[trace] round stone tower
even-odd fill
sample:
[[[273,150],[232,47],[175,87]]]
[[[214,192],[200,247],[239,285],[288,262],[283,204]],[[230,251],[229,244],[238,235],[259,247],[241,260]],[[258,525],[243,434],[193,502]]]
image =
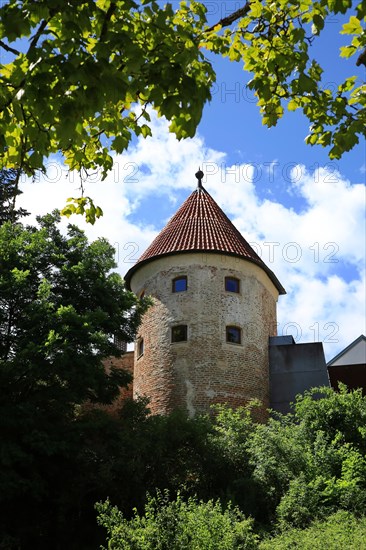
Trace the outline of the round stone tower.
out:
[[[133,396],[149,396],[152,414],[165,414],[176,408],[184,408],[191,417],[197,412],[207,412],[212,403],[227,403],[235,408],[257,397],[263,404],[263,412],[269,405],[269,373],[268,346],[269,336],[276,336],[276,303],[279,295],[285,292],[279,281],[250,246],[201,184],[203,174],[200,170],[196,175],[198,179],[198,186],[125,276],[127,287],[138,295],[151,295],[153,304],[144,316],[135,345]]]

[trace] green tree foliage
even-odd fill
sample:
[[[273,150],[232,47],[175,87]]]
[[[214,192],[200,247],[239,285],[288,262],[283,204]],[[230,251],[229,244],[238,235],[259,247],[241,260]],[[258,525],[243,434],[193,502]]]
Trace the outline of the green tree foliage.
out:
[[[356,66],[350,66],[351,75],[343,82],[339,82],[335,90],[330,90],[322,80],[323,69],[317,59],[312,56],[311,46],[327,26],[343,19],[342,14],[350,13],[349,21],[345,18],[343,26],[339,29],[341,34],[349,36],[350,44],[341,48],[340,56],[346,58],[353,56],[354,65],[366,64],[366,32],[362,25],[366,12],[366,7],[363,1],[356,8],[350,0],[297,0],[289,2],[285,0],[266,1],[254,0],[246,4],[248,11],[238,22],[234,35],[228,29],[223,36],[227,49],[225,53],[230,59],[243,60],[245,69],[253,75],[247,86],[256,93],[263,122],[269,127],[274,126],[283,115],[286,107],[290,112],[300,108],[310,123],[310,132],[305,141],[311,145],[330,146],[329,154],[330,158],[339,158],[358,143],[360,135],[366,136],[366,87],[363,80],[363,71],[357,71]],[[327,53],[332,55],[331,48],[327,48]],[[213,50],[218,49],[214,41]],[[334,56],[335,66],[338,58]]]
[[[180,490],[187,495],[193,495],[201,491],[205,480],[205,458],[208,452],[206,444],[207,434],[210,428],[209,422],[204,418],[189,419],[182,413],[177,411],[167,416],[150,416],[144,401],[126,402],[118,417],[112,420],[98,412],[84,416],[83,440],[78,459],[81,476],[81,494],[87,491],[93,494],[92,506],[99,499],[104,499],[108,496],[127,516],[131,514],[132,508],[142,509],[146,500],[146,492],[153,493],[156,488],[167,489],[173,494]]]
[[[224,505],[231,503],[239,508],[245,515],[254,517],[257,523],[266,529],[278,528],[284,530],[294,527],[301,528],[308,526],[314,519],[326,517],[340,509],[360,514],[364,512],[366,501],[366,465],[364,447],[364,416],[366,400],[359,391],[348,392],[344,386],[338,394],[329,388],[314,389],[298,397],[293,415],[275,416],[265,424],[257,424],[253,419],[256,404],[234,410],[222,405],[216,406],[214,417],[189,420],[177,412],[169,417],[150,417],[134,423],[134,431],[124,434],[120,443],[128,441],[117,479],[135,478],[135,485],[125,486],[124,495],[128,497],[124,501],[115,494],[112,500],[128,516],[130,503],[141,511],[144,500],[144,488],[152,493],[156,487],[162,490],[168,488],[171,494],[181,491],[185,498],[195,496],[206,501],[219,498]],[[135,457],[133,464],[127,459],[131,452]],[[131,470],[124,470],[127,464],[133,465]]]
[[[252,521],[245,518],[238,509],[227,508],[223,510],[219,502],[202,502],[190,497],[186,502],[178,495],[176,500],[170,501],[168,493],[163,494],[158,492],[156,497],[149,497],[146,506],[144,515],[139,515],[136,510],[133,519],[126,520],[116,507],[112,507],[108,501],[97,505],[99,523],[108,530],[108,548],[133,550],[180,550],[184,549],[197,550],[253,550],[257,547],[257,537],[252,530]]]
[[[293,415],[274,417],[266,424],[256,424],[251,415],[252,407],[233,410],[221,405],[216,407],[214,416],[189,419],[180,410],[163,417],[149,415],[145,401],[127,402],[117,414],[111,415],[100,409],[74,407],[74,413],[61,422],[56,404],[41,405],[40,415],[28,402],[17,407],[2,400],[1,430],[7,437],[2,439],[2,532],[8,533],[8,542],[0,547],[5,549],[48,548],[78,550],[98,548],[105,540],[104,530],[96,525],[94,503],[109,500],[120,512],[108,505],[101,508],[101,525],[109,528],[110,548],[123,548],[121,540],[131,548],[144,544],[154,545],[157,537],[167,545],[176,538],[184,549],[186,537],[197,534],[196,547],[223,548],[224,543],[217,545],[217,535],[230,546],[238,533],[234,524],[251,526],[246,533],[254,545],[260,542],[252,534],[252,529],[262,536],[282,531],[293,537],[302,529],[339,511],[363,516],[365,510],[366,468],[362,441],[363,413],[366,399],[358,392],[348,392],[345,388],[338,394],[323,387],[298,398]],[[337,416],[341,419],[354,418],[352,429],[348,421],[338,423],[339,429],[334,429],[333,419]],[[146,493],[155,494],[157,489],[164,496],[148,501]],[[246,523],[244,516],[255,521]],[[232,511],[226,517],[226,508]],[[19,424],[25,422],[24,430]]]
[[[247,549],[256,550],[324,550],[339,550],[345,548],[352,550],[361,550],[365,548],[366,526],[366,518],[357,518],[348,512],[339,511],[322,520],[315,521],[306,529],[291,529],[282,534],[262,540],[253,532],[253,523],[243,517],[239,510],[230,508],[223,510],[219,503],[211,501],[204,503],[192,498],[185,503],[179,495],[176,501],[169,501],[166,494],[159,493],[153,498],[149,497],[144,515],[135,514],[131,520],[126,520],[116,507],[112,507],[109,501],[97,504],[98,521],[108,532],[108,548],[119,550],[127,549],[142,550],[156,549],[165,550],[183,549],[212,550],[225,549],[242,550]]]
[[[247,516],[251,515],[260,521],[266,518],[261,484],[256,481],[253,476],[253,468],[250,462],[250,442],[257,427],[253,418],[258,404],[254,401],[245,407],[239,407],[235,410],[223,405],[216,405],[213,410],[215,414],[211,421],[212,427],[207,436],[207,449],[204,458],[204,482],[197,489],[202,498],[218,497],[224,503],[231,502],[238,506]]]
[[[366,409],[366,398],[362,396],[361,390],[350,392],[342,385],[339,394],[328,388],[314,389],[297,398],[294,415],[271,419],[267,425],[258,426],[250,442],[250,461],[253,467],[253,477],[262,488],[267,508],[267,521],[277,519],[279,525],[283,528],[290,526],[305,528],[315,517],[323,517],[342,509],[363,514],[366,503],[365,415]]]
[[[314,522],[309,528],[303,530],[297,529],[292,529],[281,535],[261,542],[259,546],[259,550],[292,550],[296,549],[303,550],[339,550],[343,549],[356,550],[362,550],[365,548],[366,532],[366,518],[358,519],[348,512],[340,511],[323,520]]]
[[[195,496],[206,501],[219,498],[224,505],[231,503],[239,508],[245,515],[254,517],[257,523],[267,530],[275,527],[282,530],[307,527],[314,519],[326,517],[340,509],[360,514],[365,510],[366,478],[366,465],[363,445],[365,400],[360,391],[349,392],[343,386],[339,394],[328,388],[314,389],[298,397],[293,415],[272,417],[267,424],[257,424],[253,419],[255,404],[234,410],[222,405],[215,407],[215,415],[209,418],[188,420],[179,414],[168,417],[151,417],[135,424],[134,433],[130,432],[127,454],[123,459],[124,466],[129,463],[128,455],[132,448],[140,448],[135,472],[146,472],[146,477],[140,475],[125,502],[115,495],[112,500],[128,517],[128,501],[141,512],[144,499],[144,486],[151,494],[155,488],[169,488],[171,494],[181,491],[185,498]],[[124,470],[120,469],[119,477],[125,479]],[[127,476],[133,478],[133,469]],[[125,434],[121,440],[127,441]]]
[[[290,111],[301,109],[311,124],[307,143],[330,146],[330,158],[337,158],[354,146],[365,132],[365,87],[355,65],[365,64],[366,33],[362,26],[366,10],[364,2],[355,7],[350,0],[253,0],[244,4],[242,8],[213,25],[208,24],[205,4],[197,1],[163,5],[153,0],[52,0],[9,0],[0,7],[0,48],[6,52],[10,61],[1,65],[0,112],[0,148],[3,166],[20,168],[29,174],[44,167],[44,158],[60,150],[71,169],[82,170],[102,168],[104,177],[112,165],[111,150],[120,153],[126,149],[133,135],[151,135],[147,106],[170,120],[170,130],[180,138],[194,135],[205,103],[209,100],[215,73],[205,54],[209,51],[243,63],[245,71],[252,77],[247,84],[256,94],[264,125],[273,126],[283,114],[286,106]],[[311,54],[311,46],[327,26],[339,22],[341,32],[348,40],[339,55],[350,60],[350,76],[332,91],[322,83],[323,68]],[[27,39],[26,47],[18,41]],[[339,52],[335,52],[335,65]]]
[[[297,398],[295,409],[295,420],[301,423],[302,429],[309,440],[315,437],[318,432],[321,431],[328,440],[333,440],[339,436],[344,443],[349,443],[365,454],[366,452],[366,401],[361,391],[357,391],[349,392],[344,384],[340,384],[339,392],[335,392],[330,388],[321,388],[320,394],[318,389],[309,390]]]
[[[210,97],[210,88],[214,78],[213,70],[200,51],[197,31],[205,25],[205,8],[197,2],[174,11],[171,3],[161,8],[156,1],[148,2],[97,0],[15,1],[11,0],[1,6],[0,46],[15,56],[13,62],[2,66],[0,133],[4,137],[1,144],[6,166],[21,166],[29,175],[43,166],[43,157],[57,151],[62,151],[70,168],[83,169],[102,167],[105,174],[113,165],[109,150],[120,152],[125,150],[133,134],[150,136],[149,117],[146,108],[150,104],[160,114],[171,120],[171,129],[180,137],[193,136],[201,115],[203,105]],[[21,53],[6,44],[23,37],[30,37],[27,52]]]
[[[137,300],[132,293],[126,291],[119,274],[109,272],[115,266],[113,249],[106,240],[101,239],[89,244],[83,232],[74,226],[69,226],[66,237],[58,227],[59,215],[55,214],[39,219],[39,227],[26,227],[8,222],[0,226],[0,431],[1,435],[0,476],[1,531],[27,537],[27,529],[36,538],[48,530],[47,521],[52,510],[59,481],[67,476],[67,461],[73,459],[80,435],[77,421],[80,414],[80,407],[84,402],[110,403],[131,378],[124,371],[113,368],[106,372],[102,363],[104,357],[119,354],[111,337],[115,334],[129,342],[133,337],[146,303]]]
[[[23,208],[16,209],[15,207],[16,197],[22,193],[18,188],[18,182],[20,174],[19,170],[9,169],[10,170],[2,169],[0,172],[0,226],[7,221],[16,222],[21,218],[30,214]]]

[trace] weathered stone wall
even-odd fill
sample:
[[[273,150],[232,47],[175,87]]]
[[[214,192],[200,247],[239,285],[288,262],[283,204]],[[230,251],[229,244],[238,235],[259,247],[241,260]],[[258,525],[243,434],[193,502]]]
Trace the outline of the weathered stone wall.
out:
[[[135,354],[133,397],[147,395],[151,400],[150,406],[153,413],[165,414],[176,407],[185,408],[192,417],[197,412],[207,411],[212,403],[227,403],[234,407],[247,403],[250,399],[257,398],[263,402],[263,410],[269,406],[269,383],[268,338],[276,334],[276,303],[278,296],[277,290],[265,272],[257,265],[239,258],[215,253],[188,253],[158,258],[142,266],[132,277],[131,288],[137,294],[143,291],[154,298],[154,304],[145,315],[138,334],[144,341],[144,353],[139,357]],[[171,343],[171,327],[180,324],[188,325],[188,342]],[[241,328],[242,338],[241,344],[226,343],[226,328],[229,324]],[[183,275],[188,277],[188,291],[172,293],[172,279]],[[224,288],[226,276],[238,278],[240,282],[240,294],[228,292]]]

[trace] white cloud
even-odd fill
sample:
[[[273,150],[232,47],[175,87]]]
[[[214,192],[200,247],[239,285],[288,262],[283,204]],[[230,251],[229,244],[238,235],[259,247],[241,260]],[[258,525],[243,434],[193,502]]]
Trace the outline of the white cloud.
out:
[[[328,360],[365,331],[365,293],[364,264],[365,244],[364,205],[365,189],[363,185],[351,184],[334,171],[319,168],[311,174],[301,165],[293,167],[290,191],[302,199],[302,209],[298,211],[273,200],[260,199],[254,183],[256,168],[248,164],[226,166],[226,153],[206,148],[203,138],[197,137],[179,142],[168,132],[165,120],[153,117],[154,138],[140,139],[125,154],[116,156],[113,170],[103,183],[97,175],[86,183],[86,191],[104,211],[104,217],[93,226],[86,224],[78,217],[72,217],[71,221],[85,228],[90,239],[105,235],[117,249],[118,269],[123,275],[146,248],[167,221],[157,208],[152,227],[131,222],[142,201],[154,197],[169,205],[173,215],[180,203],[182,190],[186,197],[194,189],[196,182],[194,175],[200,165],[206,173],[204,185],[228,216],[276,274],[288,292],[286,296],[280,297],[278,309],[279,334],[292,333],[302,342],[323,340]],[[75,173],[66,178],[67,170],[54,160],[50,165],[46,177],[41,176],[38,182],[24,184],[20,204],[33,213],[46,213],[56,207],[63,207],[68,196],[78,196],[79,181]],[[352,280],[346,280],[344,269],[345,262],[352,271]]]

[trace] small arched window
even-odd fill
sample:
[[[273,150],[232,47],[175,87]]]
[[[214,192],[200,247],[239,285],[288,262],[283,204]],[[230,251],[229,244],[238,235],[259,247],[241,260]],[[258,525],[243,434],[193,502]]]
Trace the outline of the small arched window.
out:
[[[181,276],[173,279],[172,284],[172,292],[179,292],[186,291],[187,289],[187,276]]]
[[[232,277],[225,277],[225,290],[229,292],[238,293],[240,292],[240,280],[236,278]]]
[[[226,342],[230,343],[241,344],[241,331],[240,327],[234,326],[227,326],[226,329]]]

